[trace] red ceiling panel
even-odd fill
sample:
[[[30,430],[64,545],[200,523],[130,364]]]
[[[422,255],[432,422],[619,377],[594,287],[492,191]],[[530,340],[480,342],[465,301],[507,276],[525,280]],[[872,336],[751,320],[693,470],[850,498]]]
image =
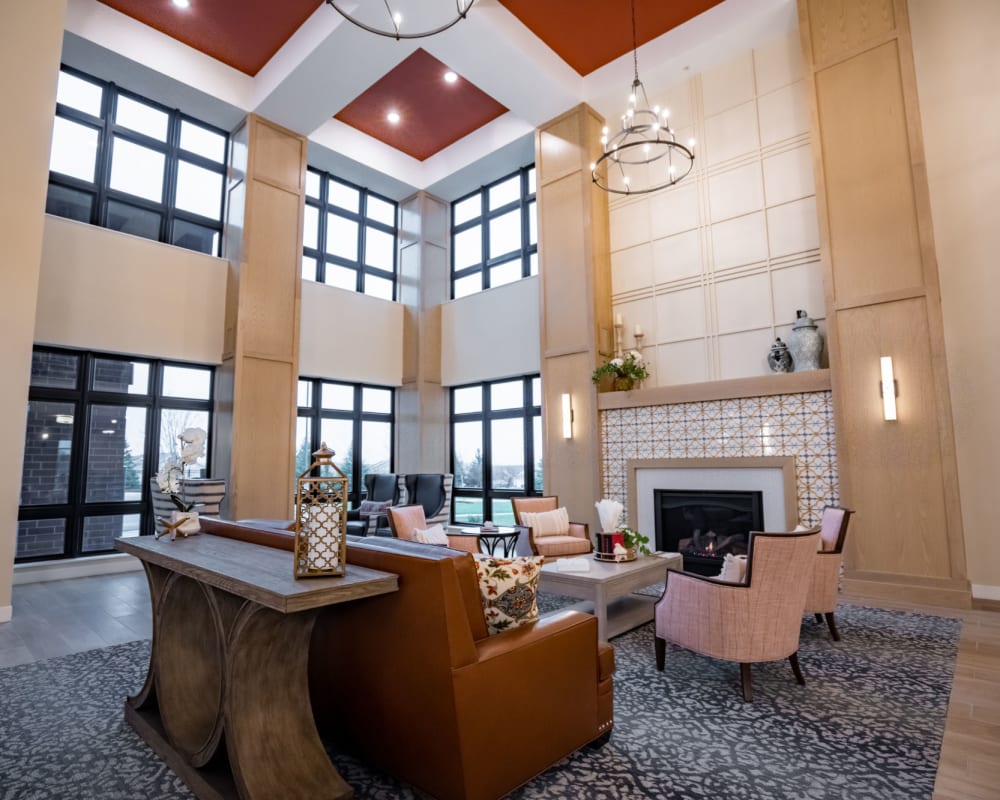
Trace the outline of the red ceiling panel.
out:
[[[99,0],[105,4],[226,64],[249,75],[255,75],[314,11],[322,4],[324,0],[192,0],[186,9],[177,8],[170,0]]]
[[[461,77],[454,83],[447,83],[443,76],[450,68],[422,49],[418,49],[336,114],[335,118],[421,161],[426,159],[485,124],[505,113],[508,109]],[[386,119],[390,110],[400,114],[400,121],[394,125]]]
[[[503,5],[579,74],[586,75],[633,49],[631,3],[627,0],[499,0]],[[636,42],[641,45],[684,23],[723,0],[635,0],[636,14]]]

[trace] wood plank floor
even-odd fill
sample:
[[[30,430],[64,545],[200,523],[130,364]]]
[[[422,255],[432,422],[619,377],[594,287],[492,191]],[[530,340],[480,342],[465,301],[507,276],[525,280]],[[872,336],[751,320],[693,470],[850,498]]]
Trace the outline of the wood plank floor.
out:
[[[953,684],[933,800],[1000,800],[1000,613],[989,611],[960,611],[855,596],[843,598],[848,602],[961,618],[963,622]],[[150,604],[144,572],[112,575],[14,586],[14,616],[11,622],[0,625],[0,667],[22,664],[151,636]]]

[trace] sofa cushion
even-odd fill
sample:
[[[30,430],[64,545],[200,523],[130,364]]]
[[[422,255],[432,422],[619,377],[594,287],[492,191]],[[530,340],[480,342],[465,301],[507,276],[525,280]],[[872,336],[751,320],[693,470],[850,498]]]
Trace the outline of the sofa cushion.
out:
[[[488,632],[492,635],[511,628],[536,621],[539,616],[537,605],[537,587],[540,576],[540,568],[544,560],[543,556],[530,556],[505,559],[484,556],[475,558],[483,606]]]
[[[448,545],[449,541],[448,537],[442,525],[436,524],[424,529],[415,527],[412,533],[413,540],[424,544],[441,545]]]
[[[561,507],[550,511],[532,512],[520,512],[521,524],[530,527],[533,535],[536,539],[548,536],[568,536],[570,523],[567,508]]]
[[[721,580],[732,583],[741,583],[745,582],[747,566],[747,555],[735,556],[731,554],[726,554],[721,571],[717,577]]]
[[[372,516],[384,515],[387,508],[391,505],[391,501],[385,501],[363,500],[360,504],[358,508],[359,515],[361,519],[366,521]]]

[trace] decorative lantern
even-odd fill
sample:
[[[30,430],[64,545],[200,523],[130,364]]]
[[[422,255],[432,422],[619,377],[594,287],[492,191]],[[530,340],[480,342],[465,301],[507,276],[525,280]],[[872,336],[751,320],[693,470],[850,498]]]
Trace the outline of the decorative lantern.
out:
[[[294,557],[294,578],[320,576],[344,576],[346,564],[346,535],[347,477],[332,461],[335,454],[324,442],[319,450],[313,453],[313,463],[297,479]]]

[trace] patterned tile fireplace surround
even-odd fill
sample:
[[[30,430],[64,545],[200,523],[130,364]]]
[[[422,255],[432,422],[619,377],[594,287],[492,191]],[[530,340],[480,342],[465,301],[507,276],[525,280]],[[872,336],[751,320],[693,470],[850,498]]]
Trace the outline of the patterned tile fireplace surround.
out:
[[[840,503],[831,391],[825,390],[751,397],[605,409],[599,412],[603,453],[602,471],[604,496],[622,502],[629,516],[631,507],[628,495],[628,461],[639,459],[733,459],[729,467],[739,467],[738,459],[768,456],[785,456],[795,458],[796,503],[800,523],[807,525],[818,524],[824,505]],[[783,526],[766,520],[768,530],[781,530]],[[639,498],[639,502],[653,502],[651,498]]]

